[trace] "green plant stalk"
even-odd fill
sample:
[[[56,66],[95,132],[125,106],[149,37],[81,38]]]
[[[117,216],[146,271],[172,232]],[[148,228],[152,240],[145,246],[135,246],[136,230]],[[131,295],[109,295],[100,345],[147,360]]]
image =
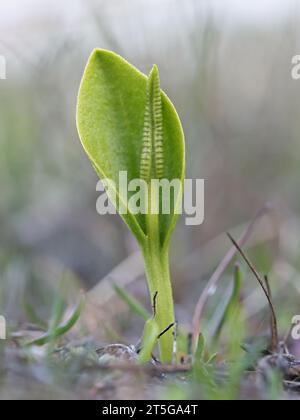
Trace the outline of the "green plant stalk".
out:
[[[148,251],[144,250],[145,269],[148,282],[149,291],[152,298],[157,291],[158,293],[157,297],[156,316],[156,320],[161,331],[162,331],[174,322],[174,305],[169,270],[169,260],[167,251],[163,255],[158,249],[154,250],[152,249]],[[173,341],[172,329],[171,329],[160,338],[159,342],[161,361],[164,363],[169,363],[172,361]]]
[[[169,263],[169,255],[168,246],[162,248],[160,243],[159,230],[158,215],[149,213],[147,217],[148,236],[142,248],[144,257],[145,269],[151,300],[156,292],[157,294],[155,313],[155,319],[161,331],[165,330],[168,326],[174,323],[175,318],[174,313],[174,309],[173,296],[170,276]],[[173,354],[173,329],[171,329],[160,337],[159,344],[161,361],[164,363],[171,363]]]

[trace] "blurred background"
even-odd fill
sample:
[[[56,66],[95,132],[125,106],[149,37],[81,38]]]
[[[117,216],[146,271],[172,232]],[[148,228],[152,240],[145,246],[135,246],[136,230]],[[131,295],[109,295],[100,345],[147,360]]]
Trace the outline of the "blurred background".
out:
[[[228,230],[238,232],[263,205],[272,202],[273,209],[253,232],[252,256],[258,268],[270,273],[282,315],[282,329],[286,329],[293,315],[299,313],[300,273],[300,169],[299,114],[300,82],[291,78],[291,58],[300,52],[300,6],[297,0],[88,0],[57,1],[13,0],[0,2],[0,55],[5,56],[7,79],[0,81],[0,314],[6,315],[10,324],[18,325],[26,320],[25,308],[29,301],[46,319],[51,309],[51,298],[62,278],[70,280],[70,294],[75,300],[79,289],[90,290],[137,248],[119,216],[99,216],[96,212],[96,176],[79,142],[75,124],[76,96],[85,64],[95,46],[117,52],[147,74],[154,62],[159,66],[162,86],[177,108],[186,134],[187,178],[205,178],[205,224],[197,227],[186,227],[182,218],[177,227],[172,247],[172,268],[178,317],[183,324],[190,324],[196,301],[208,278],[230,245],[224,233]],[[263,310],[265,302],[250,275],[245,298],[250,317]],[[141,278],[130,287],[137,298],[148,302],[145,282]]]

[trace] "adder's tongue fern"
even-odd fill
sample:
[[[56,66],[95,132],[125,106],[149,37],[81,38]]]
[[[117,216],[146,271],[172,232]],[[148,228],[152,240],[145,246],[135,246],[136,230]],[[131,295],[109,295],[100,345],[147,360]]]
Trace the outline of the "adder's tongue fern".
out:
[[[115,202],[114,192],[118,200],[125,203],[127,198],[119,187],[119,171],[127,171],[129,182],[138,176],[147,184],[147,209],[146,214],[132,212],[127,202],[127,212],[119,213],[136,238],[142,250],[151,298],[157,293],[155,320],[160,331],[163,331],[174,322],[174,313],[172,292],[169,272],[168,251],[170,238],[176,223],[177,217],[174,205],[168,214],[162,214],[159,207],[163,197],[156,183],[151,181],[179,180],[183,184],[184,174],[184,137],[180,121],[174,107],[161,90],[157,66],[154,65],[148,78],[119,56],[109,51],[95,50],[92,54],[85,70],[79,92],[77,110],[77,125],[82,144],[99,176],[103,178],[109,178],[115,186],[114,190],[107,192],[113,202]],[[162,362],[171,362],[172,358],[173,342],[172,331],[170,330],[158,340]],[[180,202],[182,195],[178,195],[176,203]]]

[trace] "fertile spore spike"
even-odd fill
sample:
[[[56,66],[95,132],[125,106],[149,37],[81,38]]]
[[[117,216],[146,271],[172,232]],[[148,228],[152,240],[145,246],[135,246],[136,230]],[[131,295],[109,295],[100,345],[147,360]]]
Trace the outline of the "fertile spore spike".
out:
[[[147,182],[150,182],[151,178],[158,179],[162,179],[164,172],[163,127],[162,104],[158,68],[154,65],[147,81],[147,92],[144,119],[143,138],[143,142],[141,158],[140,177]]]

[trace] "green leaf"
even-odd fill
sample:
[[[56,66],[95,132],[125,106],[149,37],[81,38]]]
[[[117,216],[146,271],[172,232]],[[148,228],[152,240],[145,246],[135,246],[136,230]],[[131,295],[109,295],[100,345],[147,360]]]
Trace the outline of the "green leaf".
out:
[[[124,205],[127,201],[125,195],[120,193],[119,184],[119,171],[127,171],[129,181],[155,175],[160,179],[162,176],[170,181],[177,178],[183,182],[184,174],[184,137],[180,121],[172,104],[165,94],[160,89],[157,67],[153,68],[150,79],[119,56],[111,52],[103,50],[94,50],[89,60],[84,73],[79,92],[77,108],[77,127],[82,144],[100,178],[112,179],[116,186],[116,190],[109,196],[114,203],[114,193],[116,193],[117,205]],[[129,212],[121,215],[124,220],[142,246],[145,242],[148,234],[147,229],[146,217],[142,214],[135,215]],[[159,214],[159,230],[161,245],[167,245],[176,222],[175,206],[171,206],[171,214],[165,215]],[[146,141],[153,143],[153,163],[145,153]],[[149,171],[147,166],[156,167],[155,172]],[[176,206],[180,201],[182,196],[177,196]],[[128,200],[135,193],[128,192]],[[151,132],[147,132],[147,127]]]
[[[150,361],[152,356],[152,352],[153,352],[158,339],[159,332],[159,327],[155,319],[149,319],[145,324],[143,337],[141,349],[139,355],[139,361],[142,363],[146,363]]]

